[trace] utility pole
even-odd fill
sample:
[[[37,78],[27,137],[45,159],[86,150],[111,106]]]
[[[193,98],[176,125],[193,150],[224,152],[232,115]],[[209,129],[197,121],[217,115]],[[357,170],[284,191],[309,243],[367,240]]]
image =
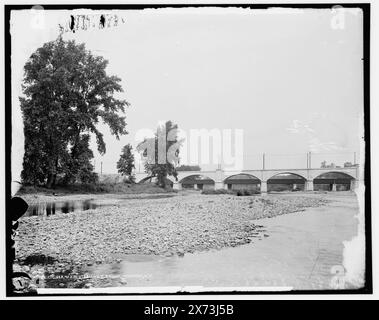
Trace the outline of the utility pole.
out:
[[[103,162],[101,160],[101,176],[102,174],[102,168]]]
[[[354,152],[354,163],[353,163],[355,166],[356,162],[356,152]]]
[[[307,169],[309,169],[309,151],[307,154]]]
[[[263,170],[265,170],[265,153],[263,153],[262,162],[263,166]]]

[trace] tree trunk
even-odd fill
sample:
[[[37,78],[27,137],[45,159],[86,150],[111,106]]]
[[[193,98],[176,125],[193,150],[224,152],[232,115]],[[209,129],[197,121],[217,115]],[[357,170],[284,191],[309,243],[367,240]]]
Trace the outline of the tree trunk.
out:
[[[49,167],[49,171],[46,186],[49,190],[50,189],[54,186],[55,186],[57,175],[58,157],[55,158],[55,159],[51,161]]]
[[[54,180],[54,175],[51,171],[48,175],[48,177],[47,181],[46,186],[48,189],[52,188],[52,187]]]
[[[158,175],[158,179],[159,185],[160,187],[165,188],[165,184],[166,180],[165,182],[166,177],[163,175]]]

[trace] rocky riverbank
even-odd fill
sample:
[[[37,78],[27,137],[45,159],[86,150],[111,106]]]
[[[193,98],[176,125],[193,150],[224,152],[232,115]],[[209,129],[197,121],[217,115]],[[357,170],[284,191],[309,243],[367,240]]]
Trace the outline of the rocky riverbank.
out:
[[[21,219],[17,240],[18,247],[17,256],[19,262],[28,264],[41,263],[47,261],[90,265],[95,263],[114,262],[119,254],[183,255],[187,252],[201,251],[245,244],[250,242],[252,238],[268,236],[257,219],[303,210],[307,207],[313,207],[325,204],[326,200],[320,195],[316,197],[294,196],[272,196],[240,197],[225,195],[212,196],[194,194],[186,196],[176,196],[172,198],[142,200],[134,199],[119,201],[115,205],[91,210],[41,217],[26,217]]]

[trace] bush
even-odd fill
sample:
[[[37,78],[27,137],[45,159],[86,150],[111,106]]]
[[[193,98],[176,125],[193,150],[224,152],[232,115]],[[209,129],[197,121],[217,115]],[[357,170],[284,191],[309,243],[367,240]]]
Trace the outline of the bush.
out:
[[[242,196],[249,196],[257,194],[260,194],[260,191],[256,190],[240,189],[242,190],[232,190],[219,189],[215,190],[204,190],[203,189],[202,194],[209,195],[227,194],[231,195]]]
[[[130,176],[128,177],[123,177],[122,182],[126,184],[135,184],[135,178],[134,176]]]
[[[165,188],[159,187],[153,184],[128,184],[123,182],[115,183],[106,183],[102,183],[90,184],[75,184],[67,186],[63,185],[61,186],[57,186],[53,189],[49,189],[42,187],[26,186],[22,186],[18,192],[18,194],[46,193],[48,194],[55,193],[63,194],[78,193],[76,194],[85,193],[123,193],[134,194],[143,193],[154,194],[159,193],[178,192],[169,187]]]
[[[253,195],[260,194],[260,191],[247,189],[240,189],[242,190],[237,190],[236,195],[239,196],[249,196]]]
[[[202,194],[209,195],[226,194],[233,194],[235,193],[231,190],[219,189],[215,189],[217,190],[204,190],[200,193]]]

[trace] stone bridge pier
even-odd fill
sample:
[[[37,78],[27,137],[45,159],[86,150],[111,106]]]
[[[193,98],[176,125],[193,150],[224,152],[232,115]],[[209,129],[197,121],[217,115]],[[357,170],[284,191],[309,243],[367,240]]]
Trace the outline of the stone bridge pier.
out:
[[[181,190],[182,188],[182,184],[179,182],[175,181],[173,184],[173,189],[176,190]]]
[[[306,191],[314,191],[314,185],[313,180],[307,180],[305,186]]]

